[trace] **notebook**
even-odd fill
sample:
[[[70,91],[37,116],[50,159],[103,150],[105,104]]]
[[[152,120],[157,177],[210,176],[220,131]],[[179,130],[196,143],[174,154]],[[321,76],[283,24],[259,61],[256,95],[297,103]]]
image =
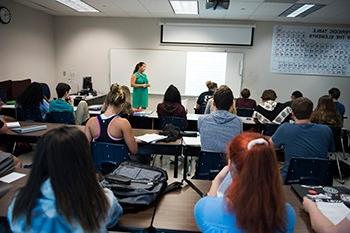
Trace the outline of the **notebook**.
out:
[[[47,125],[32,125],[28,126],[24,126],[17,128],[12,128],[11,130],[17,133],[22,134],[32,132],[43,130],[46,130],[47,129]]]

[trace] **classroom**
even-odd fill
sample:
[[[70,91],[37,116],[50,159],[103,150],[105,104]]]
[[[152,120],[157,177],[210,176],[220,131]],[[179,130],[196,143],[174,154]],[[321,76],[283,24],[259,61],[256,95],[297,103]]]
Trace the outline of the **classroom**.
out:
[[[212,228],[216,220],[225,225],[221,219],[202,214],[211,206],[217,206],[209,197],[216,180],[228,177],[219,175],[227,166],[220,166],[212,177],[197,180],[190,177],[198,175],[196,169],[199,158],[205,147],[203,134],[207,134],[208,152],[214,152],[210,147],[215,139],[220,140],[235,131],[243,137],[252,137],[245,131],[263,133],[266,129],[263,114],[255,113],[259,105],[265,102],[264,96],[272,93],[274,103],[290,103],[281,107],[289,117],[282,120],[288,124],[298,124],[297,110],[292,107],[291,94],[299,90],[305,100],[299,104],[311,104],[311,111],[315,109],[321,98],[330,95],[329,90],[335,87],[340,93],[340,97],[332,100],[345,106],[345,113],[340,114],[341,124],[329,130],[335,149],[329,149],[326,162],[332,169],[331,184],[301,183],[291,191],[291,186],[285,183],[276,191],[285,192],[285,200],[292,205],[286,208],[287,225],[258,225],[249,227],[246,221],[237,215],[234,219],[241,228],[239,232],[258,232],[262,229],[281,229],[285,232],[331,232],[318,229],[342,226],[340,232],[350,232],[350,182],[349,177],[350,97],[350,1],[344,0],[100,0],[0,0],[0,118],[10,129],[12,120],[24,126],[46,125],[40,131],[21,134],[12,130],[3,133],[0,126],[0,156],[3,149],[2,144],[11,145],[10,154],[14,154],[17,144],[27,144],[34,148],[42,146],[41,142],[45,132],[53,130],[58,135],[66,130],[66,135],[80,134],[68,129],[58,130],[64,124],[46,123],[28,123],[18,118],[14,103],[1,103],[4,96],[1,83],[9,80],[16,81],[29,79],[34,82],[47,84],[52,100],[58,97],[57,84],[64,83],[69,85],[69,93],[76,98],[86,86],[86,79],[93,86],[86,100],[88,111],[76,128],[85,133],[89,144],[101,135],[93,129],[97,124],[89,121],[94,117],[101,123],[109,120],[100,116],[101,108],[96,111],[91,106],[106,104],[102,108],[102,112],[118,115],[111,106],[125,106],[115,100],[121,91],[114,83],[127,86],[131,91],[134,119],[124,122],[122,118],[113,138],[121,138],[126,146],[126,153],[152,155],[150,164],[162,167],[165,158],[168,183],[182,181],[182,190],[167,193],[160,202],[142,212],[122,214],[115,210],[114,227],[106,225],[110,232],[218,232],[232,232],[232,229]],[[173,142],[141,143],[133,138],[146,134],[159,133],[163,128],[159,105],[166,97],[166,91],[180,92],[187,128],[179,131],[184,135]],[[347,202],[337,197],[342,206],[336,211],[346,211],[338,221],[320,221],[328,217],[318,215],[310,203],[303,204],[303,196],[329,186],[348,198]],[[239,123],[214,132],[215,125],[209,120],[205,123],[198,111],[198,96],[210,89],[205,81],[215,81],[217,86],[211,95],[213,107],[220,111],[230,112]],[[252,138],[253,145],[247,145],[247,155],[258,147],[278,145],[273,152],[284,179],[286,174],[282,173],[281,153],[299,153],[300,149],[287,149],[288,140],[277,127],[264,141]],[[147,78],[148,103],[146,107],[133,104],[136,87],[133,82],[135,65],[139,62],[145,62]],[[232,112],[225,100],[232,97],[236,102],[245,88],[250,90],[250,98],[256,101],[255,112],[248,116],[237,114],[238,107]],[[20,232],[6,216],[15,188],[10,189],[11,195],[1,196],[2,181],[0,168],[0,206],[7,209],[0,211],[0,223],[6,223],[8,227],[0,228],[0,232]],[[238,173],[242,166],[229,155],[234,150],[226,140],[219,152]],[[77,217],[82,227],[79,232],[103,227],[96,223],[92,226],[83,221],[78,212],[72,214]],[[194,4],[194,12],[176,14],[176,9],[186,3]],[[318,139],[318,151],[329,142],[322,141],[323,133],[314,132],[314,137]],[[238,194],[237,199],[227,194],[232,200],[229,205],[232,211],[234,201],[246,200]],[[86,12],[73,9],[68,4],[84,6]],[[335,132],[339,133],[340,150],[336,149]],[[17,188],[27,184],[20,178],[14,183]],[[172,202],[182,203],[184,208],[181,212]],[[293,11],[307,7],[295,16],[291,16]],[[295,141],[303,140],[301,134],[295,134]],[[74,104],[74,116],[77,117],[78,104]],[[231,185],[227,193],[238,187]],[[279,114],[271,123],[278,123]],[[193,132],[199,142],[191,139]],[[287,132],[293,132],[292,128],[285,127]],[[69,209],[61,209],[65,215]],[[29,176],[31,167],[25,173]],[[107,131],[105,136],[112,138]],[[107,153],[105,148],[100,153]],[[209,160],[204,163],[215,163]]]

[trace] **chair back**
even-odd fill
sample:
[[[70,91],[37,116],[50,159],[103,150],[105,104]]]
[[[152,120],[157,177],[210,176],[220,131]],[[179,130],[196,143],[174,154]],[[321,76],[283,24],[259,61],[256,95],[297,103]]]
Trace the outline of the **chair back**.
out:
[[[319,185],[332,186],[333,180],[332,163],[329,159],[309,158],[292,158],[290,161],[289,167],[285,181],[285,184],[294,184],[315,185]]]
[[[18,105],[16,107],[16,119],[19,121],[31,121],[42,122],[43,120],[39,107],[33,107],[23,108],[22,106]]]
[[[245,108],[238,108],[236,109],[237,113],[237,116],[246,117],[252,117],[254,110],[255,109]]]
[[[102,142],[93,142],[92,145],[92,155],[93,159],[96,169],[103,173],[103,174],[107,174],[111,172],[117,167],[119,166],[119,164],[125,161],[129,161],[130,160],[129,153],[127,145],[123,144],[104,143]]]
[[[55,111],[53,112],[48,112],[46,115],[46,121],[52,123],[57,123],[70,124],[74,125],[75,123],[75,118],[73,113],[68,111],[64,111],[60,112],[59,111]]]
[[[182,131],[186,130],[187,126],[187,119],[179,117],[165,116],[167,117],[159,117],[159,128],[162,129],[164,128],[166,124],[171,124],[177,127]]]
[[[215,177],[220,171],[227,163],[224,153],[212,152],[201,151],[199,155],[199,159],[198,160],[194,178],[196,179],[209,180],[213,180]]]
[[[266,136],[272,136],[278,128],[281,125],[279,124],[262,124],[261,127],[262,130],[261,133],[262,134]]]

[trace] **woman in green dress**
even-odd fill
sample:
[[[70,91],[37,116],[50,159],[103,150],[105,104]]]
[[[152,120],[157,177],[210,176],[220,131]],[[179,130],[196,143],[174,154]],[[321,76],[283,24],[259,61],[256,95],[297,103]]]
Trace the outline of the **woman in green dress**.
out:
[[[150,87],[147,76],[144,72],[146,68],[146,64],[143,62],[139,62],[135,67],[133,74],[131,77],[131,87],[133,87],[133,96],[132,100],[134,109],[135,108],[139,108],[146,109],[148,106],[148,87]]]

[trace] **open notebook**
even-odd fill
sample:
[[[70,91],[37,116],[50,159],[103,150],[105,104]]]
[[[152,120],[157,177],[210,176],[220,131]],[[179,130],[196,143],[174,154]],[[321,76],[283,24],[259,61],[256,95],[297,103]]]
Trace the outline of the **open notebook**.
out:
[[[141,136],[136,136],[135,138],[141,141],[148,143],[156,142],[163,139],[167,138],[167,136],[157,134],[153,133],[151,134],[145,134]]]

